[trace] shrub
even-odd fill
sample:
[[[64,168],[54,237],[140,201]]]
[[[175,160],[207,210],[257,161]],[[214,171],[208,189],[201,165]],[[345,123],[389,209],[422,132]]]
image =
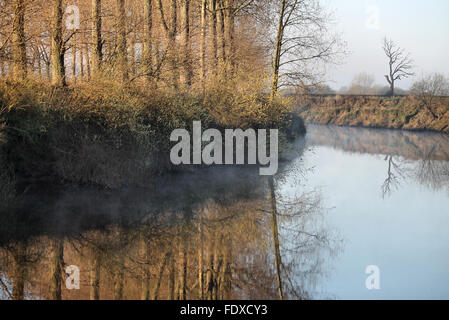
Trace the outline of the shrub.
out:
[[[93,82],[68,88],[55,88],[43,83],[30,80],[24,82],[2,82],[0,88],[0,123],[4,127],[0,131],[8,161],[21,178],[51,177],[77,183],[92,184],[113,188],[130,183],[138,183],[162,172],[173,169],[168,158],[170,146],[169,136],[176,127],[190,129],[194,120],[201,120],[203,128],[264,127],[288,129],[289,136],[301,128],[302,122],[289,116],[291,108],[288,100],[280,99],[270,104],[265,97],[255,92],[241,91],[233,92],[229,87],[210,88],[204,95],[180,91],[163,90],[148,92],[136,87],[123,87],[111,82]]]

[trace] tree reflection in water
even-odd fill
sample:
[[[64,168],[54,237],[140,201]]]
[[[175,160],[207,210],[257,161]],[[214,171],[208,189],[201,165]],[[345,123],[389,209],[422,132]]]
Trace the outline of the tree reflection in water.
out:
[[[408,179],[414,179],[422,185],[434,191],[442,189],[447,189],[449,193],[449,161],[434,160],[434,154],[437,149],[443,147],[438,144],[430,145],[429,151],[425,153],[423,158],[417,161],[409,161],[401,157],[395,157],[391,155],[386,156],[385,161],[388,161],[387,177],[382,186],[382,193],[384,197],[390,195],[393,189],[397,189],[403,183]]]
[[[417,132],[397,130],[326,126],[320,125],[309,125],[307,138],[309,146],[327,146],[348,152],[368,154],[385,155],[386,171],[385,179],[381,187],[383,197],[389,195],[408,179],[414,179],[422,185],[434,190],[447,189],[449,193],[449,136],[445,134],[428,132]]]
[[[243,299],[279,299],[279,282],[285,299],[311,298],[315,281],[327,267],[324,249],[333,247],[322,220],[319,196],[312,193],[304,194],[289,200],[283,199],[277,190],[282,181],[282,174],[274,178],[272,185],[253,168],[233,168],[203,169],[193,172],[163,177],[146,188],[130,188],[119,191],[102,191],[87,187],[28,185],[18,187],[14,199],[1,209],[0,256],[0,282],[3,299]],[[68,290],[65,285],[68,276],[64,271],[69,264],[80,268],[80,290]],[[273,199],[277,207],[275,214],[278,226],[280,264],[278,273],[275,264],[272,211]]]

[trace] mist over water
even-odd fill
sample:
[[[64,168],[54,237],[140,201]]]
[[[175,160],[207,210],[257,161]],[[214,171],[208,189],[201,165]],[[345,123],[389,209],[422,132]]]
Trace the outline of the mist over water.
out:
[[[21,294],[27,299],[51,299],[51,277],[57,251],[62,247],[64,265],[75,265],[80,268],[81,290],[67,290],[62,278],[62,297],[66,299],[141,299],[199,298],[224,299],[278,299],[270,211],[270,192],[274,191],[277,208],[280,249],[282,264],[281,273],[286,299],[405,299],[434,299],[449,298],[449,274],[447,253],[449,249],[449,138],[443,134],[309,125],[307,137],[297,141],[284,150],[279,172],[275,177],[272,191],[268,178],[259,176],[256,167],[217,167],[167,175],[150,182],[146,187],[130,187],[115,191],[69,185],[55,186],[36,182],[19,188],[8,206],[2,209],[0,228],[0,275],[2,282],[2,299],[9,299]],[[380,271],[380,290],[367,290],[365,268],[370,265],[378,266]],[[198,284],[198,276],[204,280],[203,289]]]

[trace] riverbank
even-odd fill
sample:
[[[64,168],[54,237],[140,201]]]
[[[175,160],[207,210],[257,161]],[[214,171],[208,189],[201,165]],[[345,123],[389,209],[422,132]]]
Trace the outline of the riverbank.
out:
[[[307,124],[307,145],[328,147],[350,153],[397,156],[410,161],[416,161],[420,160],[431,161],[449,161],[449,135],[435,132],[423,132],[403,130],[353,127],[347,126],[326,125],[314,124]]]
[[[336,125],[399,129],[414,130],[425,130],[449,133],[449,97],[434,97],[433,99],[410,96],[393,97],[375,96],[321,96],[301,97],[297,98],[298,114],[307,122],[322,124],[332,124]]]
[[[154,90],[149,92],[147,88],[125,87],[112,82],[87,83],[69,87],[55,88],[45,83],[29,80],[25,82],[1,81],[0,86],[0,147],[2,179],[19,177],[26,180],[53,179],[59,181],[111,188],[148,181],[156,175],[176,170],[169,160],[170,134],[175,129],[184,128],[191,132],[193,121],[200,120],[204,129],[211,128],[276,128],[280,129],[281,140],[305,133],[305,128],[301,119],[291,113],[293,106],[286,98],[270,104],[262,95],[249,92],[218,88],[200,94],[181,90]]]

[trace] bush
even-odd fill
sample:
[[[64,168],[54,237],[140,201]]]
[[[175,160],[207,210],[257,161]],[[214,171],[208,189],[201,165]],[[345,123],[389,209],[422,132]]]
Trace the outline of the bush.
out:
[[[12,165],[17,175],[23,178],[36,178],[49,177],[77,183],[98,185],[113,188],[150,179],[154,175],[174,169],[169,160],[169,136],[176,127],[190,129],[194,120],[202,120],[203,130],[209,127],[226,128],[239,127],[290,128],[288,134],[293,135],[301,126],[296,118],[293,126],[287,123],[293,122],[288,116],[291,108],[287,101],[268,102],[262,95],[245,92],[233,92],[226,88],[214,88],[202,95],[185,92],[165,90],[146,92],[138,88],[121,87],[113,83],[102,82],[83,84],[68,88],[55,88],[43,83],[29,80],[21,83],[4,81],[0,85],[0,123],[3,127],[0,132],[8,162]]]

